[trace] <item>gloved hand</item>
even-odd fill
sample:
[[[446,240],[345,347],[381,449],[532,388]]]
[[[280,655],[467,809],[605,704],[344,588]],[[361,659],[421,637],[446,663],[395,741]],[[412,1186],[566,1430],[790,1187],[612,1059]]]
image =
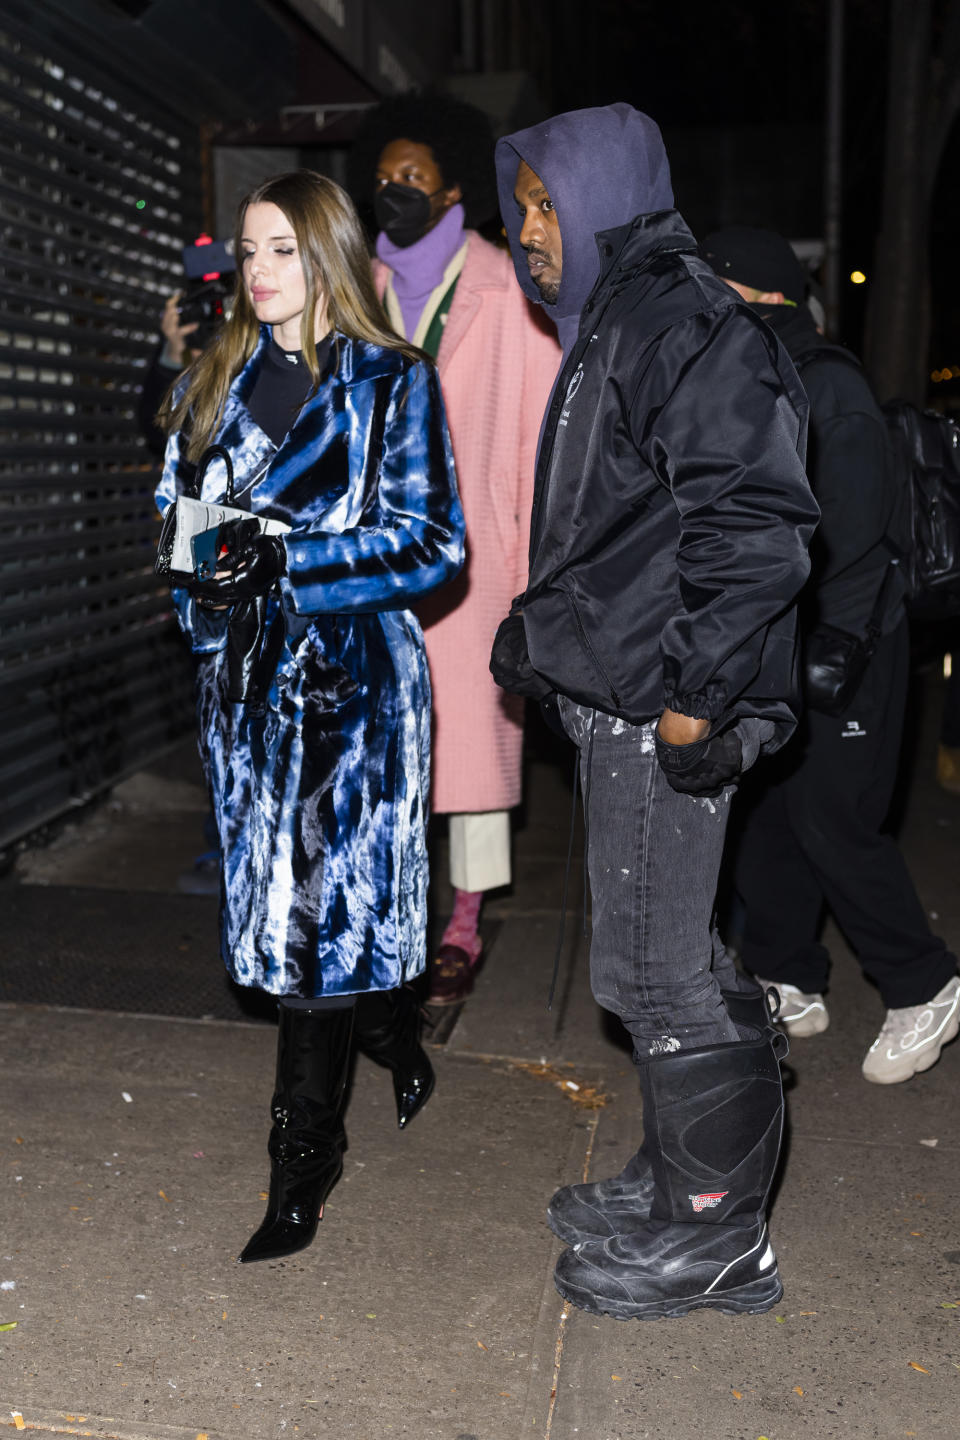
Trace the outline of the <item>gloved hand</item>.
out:
[[[219,564],[226,574],[213,578],[193,581],[188,587],[191,594],[201,605],[229,605],[269,593],[278,578],[286,572],[286,551],[281,537],[264,534],[251,521],[249,532],[240,536],[235,552],[227,556]]]
[[[731,728],[686,745],[674,745],[663,740],[658,729],[655,733],[656,756],[670,786],[679,793],[714,798],[721,794],[724,786],[738,779],[742,768],[742,751],[740,739],[735,729]]]
[[[553,687],[535,671],[529,659],[522,612],[517,599],[513,603],[510,614],[499,625],[493,644],[489,668],[498,686],[512,693],[538,700],[553,693]]]

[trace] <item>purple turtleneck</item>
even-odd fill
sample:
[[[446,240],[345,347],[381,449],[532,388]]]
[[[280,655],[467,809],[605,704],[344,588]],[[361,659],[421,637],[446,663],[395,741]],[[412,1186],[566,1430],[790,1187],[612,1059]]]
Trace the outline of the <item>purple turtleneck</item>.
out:
[[[394,290],[403,316],[406,337],[411,340],[431,292],[440,284],[447,266],[463,244],[465,239],[463,206],[457,203],[446,212],[440,221],[419,240],[407,247],[396,246],[383,231],[376,239],[376,252],[380,260],[391,270]]]

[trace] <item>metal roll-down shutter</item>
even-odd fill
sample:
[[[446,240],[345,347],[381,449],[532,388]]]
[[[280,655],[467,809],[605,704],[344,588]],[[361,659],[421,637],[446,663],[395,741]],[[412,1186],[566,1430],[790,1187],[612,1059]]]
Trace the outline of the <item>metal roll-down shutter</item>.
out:
[[[152,497],[159,472],[138,430],[136,402],[145,367],[156,350],[161,306],[182,275],[180,249],[200,228],[200,149],[197,131],[120,76],[100,72],[21,20],[0,14],[0,736],[0,847],[85,800],[172,743],[192,722],[192,665],[171,616],[170,596],[151,571],[159,525]]]

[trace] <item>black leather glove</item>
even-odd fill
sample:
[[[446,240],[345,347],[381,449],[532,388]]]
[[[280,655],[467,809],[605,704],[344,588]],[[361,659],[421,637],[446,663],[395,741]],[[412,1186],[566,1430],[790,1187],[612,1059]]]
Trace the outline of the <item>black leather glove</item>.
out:
[[[502,688],[512,693],[538,700],[553,693],[553,687],[533,669],[528,655],[522,612],[515,601],[510,613],[501,623],[495,636],[489,668],[497,684]]]
[[[742,768],[742,751],[740,739],[735,730],[731,728],[686,745],[673,745],[662,739],[659,730],[655,731],[656,756],[670,786],[679,793],[714,798],[721,794],[724,786],[738,779]]]
[[[240,536],[235,552],[222,559],[221,568],[230,572],[221,578],[196,580],[188,586],[190,593],[202,605],[230,605],[267,594],[286,569],[286,551],[281,537],[263,534],[254,522],[250,522],[250,530]]]

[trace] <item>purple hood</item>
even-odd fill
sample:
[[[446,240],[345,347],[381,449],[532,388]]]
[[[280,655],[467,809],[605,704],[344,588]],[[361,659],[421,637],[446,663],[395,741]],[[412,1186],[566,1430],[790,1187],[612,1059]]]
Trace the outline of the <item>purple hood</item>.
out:
[[[513,194],[518,162],[522,158],[545,184],[557,213],[562,242],[562,276],[557,303],[545,312],[555,321],[566,353],[575,341],[581,311],[599,277],[600,263],[596,234],[632,222],[637,215],[673,209],[674,202],[668,162],[659,128],[650,118],[623,102],[608,106],[569,112],[498,140],[495,155],[500,206],[520,286],[532,301],[542,303],[518,240],[522,222]]]

